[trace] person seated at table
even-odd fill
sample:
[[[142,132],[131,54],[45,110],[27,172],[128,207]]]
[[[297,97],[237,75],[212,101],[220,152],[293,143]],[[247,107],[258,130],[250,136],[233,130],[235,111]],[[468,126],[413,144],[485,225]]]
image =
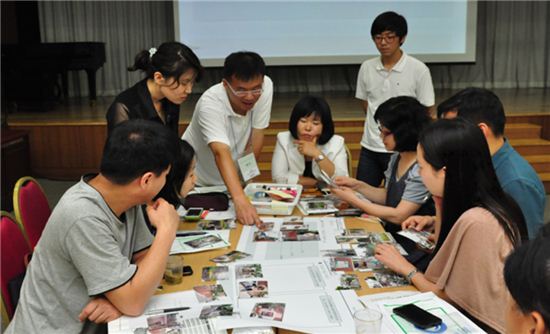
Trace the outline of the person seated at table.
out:
[[[391,157],[385,175],[385,187],[381,188],[372,186],[362,181],[347,177],[337,177],[334,181],[340,187],[331,189],[333,194],[370,215],[376,216],[391,224],[386,224],[386,230],[393,232],[400,229],[400,225],[405,219],[414,214],[434,214],[434,207],[428,191],[419,176],[416,149],[420,132],[432,121],[425,107],[413,97],[401,96],[392,98],[381,104],[375,113],[375,119],[379,124],[381,138],[387,150],[396,151]],[[364,196],[366,200],[358,196],[356,192]]]
[[[187,141],[180,139],[179,142],[179,154],[173,163],[165,185],[156,197],[164,199],[176,208],[181,205],[189,192],[194,189],[196,180],[195,171],[196,162],[194,149]]]
[[[136,55],[134,65],[128,68],[129,71],[141,70],[145,73],[146,77],[130,88],[124,91],[117,96],[107,111],[106,117],[109,133],[117,124],[130,119],[142,119],[154,121],[163,124],[177,134],[180,114],[180,106],[187,98],[191,94],[194,83],[200,81],[203,69],[198,58],[190,48],[180,42],[164,42],[158,49],[143,50]]]
[[[306,187],[315,187],[321,178],[321,169],[330,177],[337,176],[348,176],[347,156],[343,137],[334,134],[334,126],[329,105],[323,98],[312,96],[307,96],[300,99],[294,107],[291,114],[287,131],[278,133],[276,146],[273,154],[271,167],[273,182],[287,184],[300,184]]]
[[[98,175],[86,175],[63,195],[50,216],[27,269],[18,306],[6,333],[107,333],[106,323],[123,315],[136,316],[140,315],[162,279],[167,259],[179,225],[179,218],[175,208],[163,199],[153,200],[165,184],[166,176],[177,153],[177,135],[154,121],[132,120],[123,123],[113,129],[105,145]],[[146,227],[140,206],[146,203],[150,220],[157,229],[156,237],[152,237]]]
[[[378,245],[375,249],[375,257],[390,269],[404,276],[420,291],[432,291],[442,298],[452,302],[468,313],[483,326],[503,333],[505,329],[505,314],[504,309],[508,296],[504,284],[502,273],[506,256],[521,243],[522,236],[527,230],[521,210],[514,200],[503,191],[494,172],[488,146],[480,129],[468,121],[457,119],[453,120],[440,120],[429,126],[420,136],[417,155],[422,179],[434,198],[439,219],[435,225],[436,245],[432,258],[424,275],[402,256],[394,246]]]
[[[507,287],[512,297],[508,301],[506,328],[506,333],[517,333],[550,334],[550,222],[539,229],[539,233],[534,239],[524,244],[512,253],[506,260],[504,268],[504,279]]]

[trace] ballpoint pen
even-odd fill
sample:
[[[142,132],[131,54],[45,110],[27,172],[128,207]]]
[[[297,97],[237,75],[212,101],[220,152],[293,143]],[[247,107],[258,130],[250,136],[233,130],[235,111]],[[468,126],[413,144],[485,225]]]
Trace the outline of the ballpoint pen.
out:
[[[181,311],[189,310],[191,308],[189,307],[175,307],[177,308],[172,308],[162,309],[152,310],[145,312],[146,315],[150,315],[166,313],[171,313]]]
[[[193,231],[189,232],[176,232],[176,236],[179,237],[195,236],[204,235],[208,234],[208,232],[198,231],[194,232]]]

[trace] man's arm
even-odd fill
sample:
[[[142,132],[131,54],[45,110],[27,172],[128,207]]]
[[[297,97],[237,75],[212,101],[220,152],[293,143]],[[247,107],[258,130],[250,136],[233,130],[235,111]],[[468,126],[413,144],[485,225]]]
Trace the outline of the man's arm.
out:
[[[257,161],[259,160],[261,151],[263,146],[264,138],[264,129],[257,129],[253,128],[251,134],[250,141],[246,150],[248,152],[252,151],[254,154]]]
[[[123,314],[133,316],[137,316],[143,313],[145,306],[155,291],[162,278],[165,268],[168,255],[175,238],[175,234],[179,225],[179,217],[174,207],[162,199],[158,199],[154,204],[147,207],[147,213],[151,222],[157,229],[156,235],[150,248],[139,253],[134,256],[137,263],[137,270],[133,278],[125,284],[115,289],[105,293],[105,297]]]
[[[237,218],[242,223],[248,225],[257,224],[261,223],[255,208],[251,204],[243,191],[237,169],[233,160],[229,146],[220,142],[211,142],[209,146],[213,153],[216,161],[216,164],[224,181],[226,186],[229,191],[234,202]]]

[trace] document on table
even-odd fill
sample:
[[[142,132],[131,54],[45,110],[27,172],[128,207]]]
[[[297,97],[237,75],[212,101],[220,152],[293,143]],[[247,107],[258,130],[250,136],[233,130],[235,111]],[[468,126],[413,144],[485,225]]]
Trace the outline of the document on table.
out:
[[[427,333],[409,322],[393,313],[393,308],[411,303],[429,312],[442,319],[442,325],[429,330],[433,333],[442,333],[440,332],[461,334],[474,333],[486,333],[454,307],[431,292],[420,293],[399,298],[393,298],[385,300],[379,300],[371,304],[366,304],[370,307],[374,305],[383,313],[383,328],[393,333],[405,334],[414,333]]]
[[[191,234],[188,236],[177,236],[174,241],[169,254],[193,253],[216,249],[222,248],[230,246],[229,240],[230,230],[218,230],[216,231],[181,231],[177,233],[186,233]]]
[[[305,332],[326,333],[349,333],[355,331],[352,316],[354,311],[363,307],[360,303],[354,290],[335,290],[339,284],[341,273],[332,272],[326,260],[321,258],[314,259],[297,259],[254,261],[242,261],[229,265],[230,279],[217,282],[223,285],[228,295],[234,302],[234,311],[238,313],[234,318],[225,317],[219,318],[216,324],[218,329],[234,328],[263,325],[273,326]],[[251,281],[262,282],[267,288],[267,295],[252,298],[243,294],[243,286],[247,286]],[[259,303],[266,310],[275,305],[283,305],[278,315],[275,311],[263,313],[260,317],[252,317]],[[252,272],[241,268],[255,268],[253,277],[242,277],[242,274]]]
[[[253,260],[269,260],[303,258],[315,258],[320,257],[323,250],[336,249],[343,248],[336,242],[335,235],[340,235],[344,231],[345,227],[343,218],[328,217],[304,217],[302,226],[295,230],[305,229],[309,232],[313,231],[318,233],[318,240],[298,241],[284,241],[285,237],[283,230],[289,227],[288,220],[291,218],[278,218],[260,217],[265,224],[273,224],[272,228],[266,234],[270,236],[269,240],[276,239],[272,241],[255,241],[255,232],[259,231],[258,227],[254,226],[244,226],[236,249],[253,255]]]
[[[199,319],[198,318],[201,312],[202,305],[198,303],[194,291],[184,291],[182,292],[172,293],[155,296],[153,296],[146,307],[143,315],[136,317],[123,316],[115,320],[108,323],[108,334],[123,334],[148,333],[149,324],[154,322],[150,318],[158,318],[163,316],[171,318],[165,324],[173,328],[177,327],[181,332],[188,333],[226,333],[226,330],[219,331],[215,330],[215,322]],[[163,313],[163,310],[181,308],[184,307],[189,307],[189,309],[176,312],[170,312],[169,314]]]

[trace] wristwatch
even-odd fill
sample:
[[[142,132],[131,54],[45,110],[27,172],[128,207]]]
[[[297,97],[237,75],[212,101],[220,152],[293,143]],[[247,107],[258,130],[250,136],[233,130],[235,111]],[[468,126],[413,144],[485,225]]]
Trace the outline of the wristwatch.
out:
[[[316,163],[317,162],[319,162],[325,159],[325,156],[323,154],[321,154],[319,155],[315,158]]]
[[[411,283],[412,285],[412,279],[414,275],[418,273],[418,271],[416,268],[412,270],[406,275],[406,278],[410,285]]]

